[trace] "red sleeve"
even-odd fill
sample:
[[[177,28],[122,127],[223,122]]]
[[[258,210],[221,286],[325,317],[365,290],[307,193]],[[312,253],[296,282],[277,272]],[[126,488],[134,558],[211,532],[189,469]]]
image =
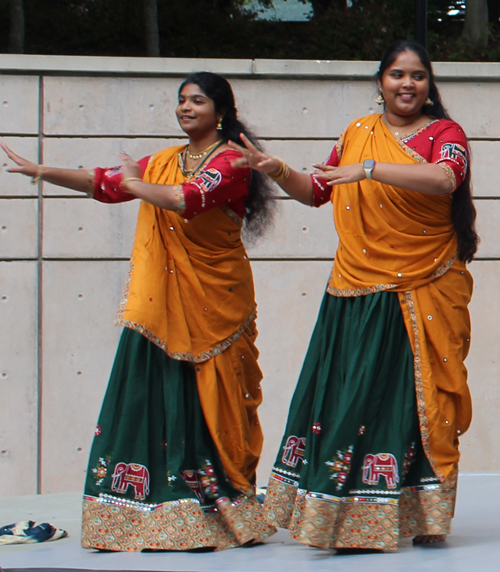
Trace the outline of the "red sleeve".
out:
[[[319,207],[329,201],[331,197],[332,190],[332,186],[327,186],[326,181],[319,179],[312,173],[311,177],[313,188],[313,204],[315,207]],[[343,141],[343,135],[342,135],[328,157],[322,164],[336,167],[339,165]]]
[[[216,156],[205,165],[196,178],[181,185],[181,193],[178,214],[186,219],[190,219],[213,208],[227,205],[243,219],[245,213],[245,205],[248,195],[251,176],[250,169],[231,167],[231,161],[241,156],[236,150],[225,150]]]
[[[460,125],[452,121],[447,120],[442,122],[442,129],[435,134],[431,154],[431,162],[447,166],[447,171],[454,184],[453,191],[462,183],[466,175],[469,157],[467,138],[463,130]]]
[[[111,168],[98,168],[94,170],[93,198],[98,201],[108,203],[116,203],[129,201],[136,198],[133,194],[127,193],[120,189],[120,184],[122,180],[122,166]],[[149,155],[137,161],[141,168],[141,177],[143,177],[149,161]]]

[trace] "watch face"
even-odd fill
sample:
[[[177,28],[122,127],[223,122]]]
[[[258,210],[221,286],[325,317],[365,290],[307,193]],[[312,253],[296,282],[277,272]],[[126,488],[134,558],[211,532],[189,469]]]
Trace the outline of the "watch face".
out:
[[[375,165],[375,161],[372,159],[366,159],[363,163],[363,165],[362,165],[364,169],[373,169]]]

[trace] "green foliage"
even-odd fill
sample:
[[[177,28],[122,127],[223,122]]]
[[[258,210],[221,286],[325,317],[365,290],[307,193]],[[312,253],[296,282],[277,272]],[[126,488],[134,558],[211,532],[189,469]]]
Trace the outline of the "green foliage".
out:
[[[398,39],[414,39],[414,0],[352,0],[350,8],[344,0],[313,0],[314,15],[309,22],[284,22],[262,21],[242,9],[243,0],[158,0],[158,7],[161,55],[168,57],[324,59],[353,59],[378,60],[387,45]],[[142,0],[25,0],[26,40],[25,53],[81,55],[145,56],[146,48]],[[434,60],[473,60],[500,61],[500,33],[496,20],[492,25],[488,50],[475,50],[461,39],[463,24],[463,11],[457,16],[448,16],[449,7],[462,7],[460,0],[429,0],[429,50]],[[9,29],[9,0],[0,0],[0,52],[7,52]],[[261,0],[263,6],[271,0]]]

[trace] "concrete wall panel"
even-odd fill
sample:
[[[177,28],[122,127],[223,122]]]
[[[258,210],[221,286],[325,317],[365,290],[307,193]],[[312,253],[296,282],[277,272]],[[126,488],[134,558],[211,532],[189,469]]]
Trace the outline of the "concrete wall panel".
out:
[[[336,139],[331,139],[323,140],[316,140],[312,139],[308,140],[263,140],[262,142],[269,155],[281,157],[284,160],[294,169],[298,171],[305,172],[313,171],[312,163],[323,163],[329,156],[336,143]]]
[[[378,107],[374,101],[376,94],[375,82],[357,81],[348,82],[342,81],[261,80],[246,81],[235,80],[231,82],[236,96],[239,114],[260,137],[286,138],[290,137],[311,138],[337,138],[353,119],[378,111]]]
[[[39,77],[35,76],[14,76],[2,75],[0,86],[0,132],[7,134],[34,134],[38,133],[39,123]]]
[[[36,258],[38,254],[38,201],[35,199],[0,199],[0,258],[10,259],[19,258],[27,259],[32,258]]]
[[[44,133],[50,135],[145,135],[178,136],[182,135],[175,116],[177,93],[181,80],[161,78],[149,79],[140,78],[96,77],[92,78],[44,77]]]
[[[439,83],[440,91],[444,102],[452,117],[462,125],[468,137],[493,138],[500,138],[500,116],[492,111],[492,102],[498,101],[500,97],[500,82],[452,82]]]
[[[7,168],[15,166],[15,163],[7,157],[8,156],[0,149],[0,196],[38,196],[38,186],[31,184],[31,178],[21,175],[7,172]],[[2,137],[2,141],[17,154],[33,162],[38,163],[38,151],[39,145],[38,138],[34,137]]]
[[[328,203],[320,208],[313,208],[291,200],[277,200],[277,210],[274,224],[265,237],[253,247],[247,250],[251,258],[274,258],[278,259],[323,258],[333,259],[338,241],[333,222],[332,204]]]
[[[37,262],[0,262],[0,352],[0,497],[33,494],[37,492],[38,400],[38,382],[37,347],[38,343],[37,312]]]
[[[486,200],[476,200],[475,203],[477,214],[476,228],[481,240],[479,246],[477,256],[484,258],[500,258],[500,242],[498,234],[498,230],[500,227],[500,200],[484,199]]]
[[[128,269],[128,262],[45,262],[43,273],[43,340],[42,465],[42,493],[62,492],[82,489],[92,438],[109,376],[121,329],[113,325],[116,310],[122,295]]]
[[[500,323],[498,318],[500,314],[500,299],[498,295],[500,288],[500,267],[497,261],[476,261],[469,266],[474,278],[474,292],[470,307],[472,323],[471,350],[466,362],[469,374],[469,384],[473,400],[473,419],[471,427],[461,440],[461,472],[499,472],[500,462],[500,450],[496,439],[500,429],[500,393],[498,389],[498,381],[500,377]]]
[[[471,151],[471,167],[473,194],[477,197],[496,197],[500,196],[500,172],[498,168],[500,160],[500,141],[473,141],[470,143]]]
[[[59,199],[54,198],[45,200],[44,207],[44,233],[43,256],[49,258],[129,258],[131,254],[137,219],[137,213],[140,202],[136,200],[127,203],[115,204],[100,203],[91,199],[84,198],[76,199]]]

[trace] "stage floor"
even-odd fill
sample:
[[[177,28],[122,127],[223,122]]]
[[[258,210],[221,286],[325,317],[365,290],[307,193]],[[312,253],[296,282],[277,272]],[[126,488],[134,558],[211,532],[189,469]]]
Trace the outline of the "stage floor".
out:
[[[350,555],[339,555],[334,552],[311,548],[291,541],[284,530],[269,539],[265,545],[208,553],[99,553],[81,549],[79,540],[81,493],[71,493],[10,498],[0,498],[0,526],[27,519],[48,522],[69,532],[69,537],[58,541],[32,545],[12,545],[0,546],[0,568],[2,572],[32,569],[36,572],[75,570],[163,571],[168,572],[308,572],[364,572],[368,570],[388,572],[424,572],[428,571],[463,572],[499,572],[500,565],[500,475],[460,475],[457,506],[452,533],[445,544],[413,547],[409,540],[403,541],[397,553]]]

